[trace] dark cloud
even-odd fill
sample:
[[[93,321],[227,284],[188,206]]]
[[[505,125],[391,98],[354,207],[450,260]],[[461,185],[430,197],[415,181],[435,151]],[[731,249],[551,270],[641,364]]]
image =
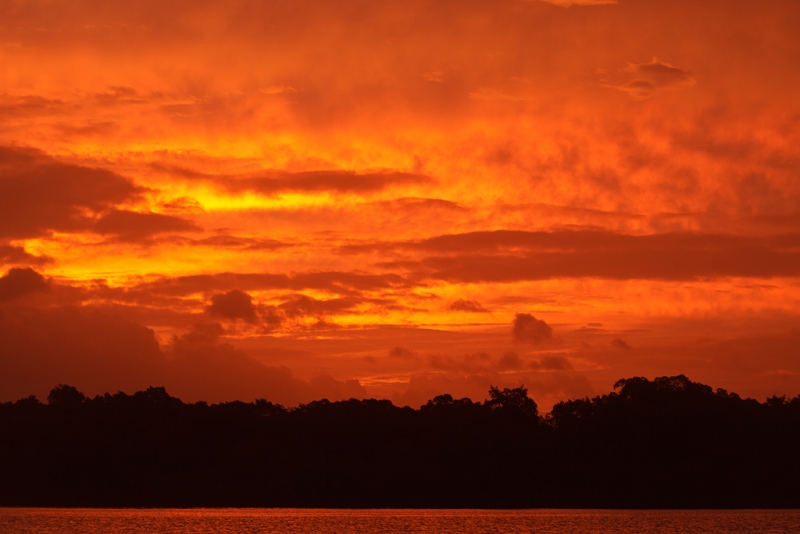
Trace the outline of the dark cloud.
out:
[[[478,302],[469,300],[459,299],[450,304],[448,307],[449,310],[454,311],[458,311],[474,313],[488,313],[490,312]]]
[[[572,366],[566,358],[558,356],[545,356],[537,362],[532,362],[531,368],[542,369],[550,371],[571,370]]]
[[[322,272],[297,273],[292,275],[263,273],[223,273],[203,275],[193,275],[178,277],[166,277],[155,281],[142,283],[128,290],[133,294],[143,293],[161,295],[184,296],[198,293],[223,292],[238,289],[243,291],[274,290],[293,290],[318,289],[340,294],[355,294],[362,291],[386,290],[410,287],[410,282],[396,274],[370,274],[334,271]]]
[[[80,137],[85,138],[89,137],[100,138],[107,138],[111,135],[119,132],[121,126],[117,123],[112,121],[104,121],[98,122],[92,121],[88,121],[84,124],[76,125],[72,123],[66,124],[59,124],[54,126],[62,137],[67,138],[71,138]]]
[[[353,379],[341,381],[336,379],[329,375],[320,375],[309,380],[309,386],[313,390],[315,399],[342,400],[353,398],[362,399],[367,397],[367,393],[365,389],[358,380]]]
[[[249,323],[253,324],[257,321],[256,312],[251,296],[239,290],[232,290],[223,294],[217,294],[212,296],[212,304],[206,307],[206,312],[213,317],[229,319],[241,319]]]
[[[613,347],[622,350],[630,350],[631,348],[629,344],[620,338],[616,338],[611,341],[612,348]]]
[[[381,263],[385,267],[413,271],[420,278],[427,277],[454,282],[505,282],[554,278],[594,277],[616,279],[656,279],[679,280],[721,276],[764,277],[800,275],[800,234],[788,234],[773,236],[745,236],[680,232],[634,236],[604,231],[574,231],[534,232],[500,230],[439,236],[422,241],[378,244],[374,245],[385,252],[393,250],[407,250],[437,254],[419,259]]]
[[[0,392],[4,401],[32,394],[45,395],[51,388],[60,383],[70,384],[91,395],[119,390],[132,391],[163,383],[165,361],[152,330],[106,314],[74,307],[66,307],[44,310],[7,308],[0,315],[0,343],[3,355],[0,359]]]
[[[335,292],[343,293],[347,290],[364,291],[386,290],[403,288],[411,285],[406,279],[396,274],[389,273],[383,274],[369,274],[358,272],[328,272],[297,273],[291,277],[291,284],[293,289],[311,288],[318,289],[325,289]]]
[[[294,318],[310,316],[314,317],[318,317],[330,314],[334,314],[353,309],[358,303],[357,299],[349,298],[337,298],[325,300],[318,300],[299,293],[277,307],[290,318]]]
[[[518,370],[524,368],[524,363],[520,357],[516,352],[509,351],[503,354],[498,361],[497,368],[502,371],[511,370]]]
[[[156,234],[173,232],[196,231],[201,230],[193,222],[179,217],[150,212],[138,212],[114,209],[97,221],[92,228],[94,232],[106,235],[114,235],[124,241],[136,241],[149,238]]]
[[[162,350],[153,330],[102,311],[75,307],[60,307],[44,310],[14,307],[0,310],[0,401],[16,400],[34,394],[43,399],[56,384],[66,383],[91,396],[108,392],[125,391],[129,393],[155,385],[164,385],[169,393],[189,402],[202,400],[214,402],[263,398],[287,405],[295,405],[324,397],[334,400],[366,396],[362,385],[356,380],[339,380],[323,375],[309,381],[295,377],[289,368],[265,366],[221,339],[226,331],[217,323],[198,324],[188,332],[175,338]]]
[[[64,101],[50,99],[37,95],[32,95],[14,96],[5,94],[0,96],[0,117],[13,118],[20,117],[43,116],[58,114],[65,111],[66,105]]]
[[[410,212],[453,211],[460,212],[470,211],[468,209],[452,201],[442,199],[430,198],[404,197],[388,201],[378,202],[376,205],[394,210],[399,209],[406,210]]]
[[[628,63],[627,67],[616,72],[604,79],[604,85],[626,92],[637,99],[647,99],[659,91],[689,87],[694,86],[696,82],[691,72],[680,69],[661,61],[657,58],[653,58],[650,62],[638,64],[634,63]]]
[[[45,292],[49,290],[49,285],[42,275],[29,268],[12,268],[2,277],[0,277],[0,302],[13,299],[37,292]]]
[[[48,256],[36,256],[27,252],[24,247],[9,245],[0,245],[0,265],[7,264],[12,264],[35,265],[39,266],[54,262],[53,259]]]
[[[288,191],[314,192],[365,193],[379,191],[395,185],[430,183],[431,179],[425,176],[398,172],[387,172],[358,174],[354,172],[342,171],[314,171],[288,175],[282,173],[274,177],[254,178],[225,183],[227,188],[235,190],[248,190],[266,194],[275,194]]]
[[[41,236],[53,231],[72,232],[89,229],[95,222],[89,214],[98,214],[106,211],[116,204],[134,199],[144,191],[127,179],[110,171],[63,163],[36,150],[11,147],[0,147],[0,238],[21,238]]]
[[[536,344],[552,339],[553,335],[553,329],[542,320],[536,319],[533,315],[525,313],[517,313],[512,324],[512,335],[515,340],[521,342],[528,342]]]
[[[107,91],[95,94],[94,96],[98,104],[103,105],[136,104],[140,104],[147,103],[147,100],[140,95],[136,89],[130,87],[120,86],[110,86]]]
[[[408,359],[416,357],[416,352],[401,346],[397,346],[392,349],[388,351],[389,357],[395,358],[399,358]]]
[[[313,394],[307,383],[295,377],[288,368],[264,366],[228,343],[222,343],[218,340],[225,330],[217,323],[197,324],[190,332],[175,338],[167,349],[172,359],[172,364],[168,370],[167,387],[181,399],[191,401],[203,400],[212,401],[250,400],[262,398],[285,404],[295,404],[311,398]]]
[[[161,211],[172,214],[199,214],[205,211],[200,203],[196,199],[189,197],[177,197],[159,204]]]
[[[382,190],[396,185],[427,184],[433,181],[430,177],[424,175],[393,171],[384,171],[363,173],[341,170],[323,170],[292,173],[283,171],[273,171],[256,175],[213,175],[175,166],[166,166],[157,164],[153,167],[165,173],[191,179],[209,181],[220,187],[232,192],[252,191],[266,195],[274,195],[287,192],[298,192],[321,193],[325,192],[344,193],[370,193]]]
[[[594,6],[609,5],[618,4],[617,0],[540,0],[540,1],[552,4],[563,7],[568,7],[576,5],[583,6]]]
[[[272,250],[294,246],[291,244],[272,239],[265,239],[241,237],[229,235],[219,235],[192,241],[193,245],[198,245],[219,248],[249,250]]]
[[[439,371],[469,373],[486,373],[493,372],[496,367],[496,363],[492,361],[490,356],[487,352],[479,351],[481,352],[468,353],[464,354],[460,357],[456,357],[444,354],[435,354],[429,355],[428,364],[430,368]]]
[[[366,397],[366,392],[357,380],[338,380],[328,375],[320,375],[307,382],[294,376],[288,368],[263,365],[229,344],[220,342],[219,338],[224,334],[224,329],[217,323],[197,324],[190,332],[173,339],[169,349],[174,362],[168,369],[168,382],[179,397],[185,400],[206,400],[210,401],[233,400],[249,401],[260,398],[287,405],[293,405],[323,398],[334,400]]]
[[[534,372],[528,375],[517,372],[507,374],[492,372],[460,372],[456,373],[420,373],[411,375],[406,392],[392,395],[392,400],[396,405],[417,407],[438,395],[449,393],[455,398],[469,397],[474,401],[481,401],[487,399],[489,386],[494,385],[500,387],[518,387],[522,384],[529,389],[529,394],[539,405],[545,411],[557,401],[568,399],[583,398],[591,395],[593,391],[588,378],[583,374],[559,372],[545,373]]]

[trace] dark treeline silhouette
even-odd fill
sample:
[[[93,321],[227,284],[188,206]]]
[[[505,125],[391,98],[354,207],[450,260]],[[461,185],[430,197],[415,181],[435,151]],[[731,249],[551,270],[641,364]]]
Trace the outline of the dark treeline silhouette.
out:
[[[661,508],[800,507],[800,396],[790,400],[774,397],[762,403],[678,377],[621,379],[609,395],[559,403],[543,418],[524,387],[502,390],[492,387],[489,400],[480,403],[441,394],[416,411],[379,400],[315,401],[290,410],[266,401],[186,404],[157,387],[130,395],[122,393],[87,398],[73,387],[61,385],[51,392],[45,405],[33,397],[0,405],[0,506],[192,507],[197,506],[317,507],[592,507]]]

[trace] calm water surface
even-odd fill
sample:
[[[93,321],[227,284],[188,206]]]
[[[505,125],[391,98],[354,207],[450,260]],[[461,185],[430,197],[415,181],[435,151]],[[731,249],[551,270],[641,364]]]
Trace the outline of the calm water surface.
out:
[[[598,510],[536,510],[514,511],[474,510],[317,510],[295,509],[192,509],[188,510],[138,509],[60,509],[0,508],[0,533],[44,533],[51,534],[74,533],[190,533],[194,534],[261,533],[367,533],[461,533],[465,534],[494,533],[696,533],[800,533],[800,510],[763,511],[759,510],[733,511],[620,511]]]

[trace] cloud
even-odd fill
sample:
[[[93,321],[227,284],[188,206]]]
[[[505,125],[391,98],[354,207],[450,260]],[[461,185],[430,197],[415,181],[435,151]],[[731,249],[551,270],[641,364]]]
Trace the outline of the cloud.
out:
[[[235,190],[248,190],[270,195],[288,191],[352,193],[365,193],[379,191],[395,185],[424,184],[433,181],[429,177],[420,175],[398,172],[362,173],[343,171],[313,171],[293,174],[282,174],[275,177],[253,178],[226,183],[227,188]]]
[[[313,394],[307,383],[295,377],[288,368],[262,365],[228,343],[220,343],[219,338],[225,331],[218,323],[197,324],[192,330],[174,339],[166,349],[172,360],[166,381],[168,389],[185,401],[253,400],[257,398],[266,398],[271,401],[286,404],[295,404],[312,399]]]
[[[513,337],[516,341],[537,344],[544,342],[553,338],[553,329],[542,320],[536,319],[533,315],[525,313],[517,313],[512,324],[512,333]]]
[[[132,286],[129,291],[137,294],[143,292],[148,294],[182,296],[200,293],[227,291],[234,289],[245,291],[272,290],[299,290],[314,289],[328,291],[339,294],[353,294],[363,291],[389,290],[410,287],[411,283],[401,276],[393,273],[379,274],[369,274],[353,272],[331,271],[296,273],[291,275],[274,273],[224,273],[166,277]]]
[[[49,290],[49,285],[42,275],[29,268],[12,268],[2,277],[0,277],[0,302],[15,299],[31,293],[40,292],[45,292]]]
[[[25,308],[6,308],[0,315],[0,345],[4,354],[0,361],[0,395],[7,400],[35,394],[43,398],[51,388],[60,383],[70,384],[91,395],[120,390],[133,391],[163,383],[166,364],[152,330],[103,313],[72,307],[62,307],[44,310]]]
[[[537,403],[543,413],[556,402],[561,400],[588,397],[593,394],[593,389],[585,374],[559,372],[522,374],[518,373],[504,374],[478,372],[480,373],[416,373],[411,376],[406,391],[394,394],[391,398],[395,405],[418,407],[438,395],[447,393],[456,398],[466,397],[476,401],[484,401],[488,396],[489,386],[494,385],[500,387],[519,387],[521,384],[528,388],[530,395]]]
[[[366,397],[366,392],[358,380],[353,379],[340,381],[328,375],[320,375],[308,381],[295,377],[289,368],[263,365],[228,343],[220,343],[219,338],[225,330],[217,323],[201,323],[185,334],[174,339],[168,349],[174,362],[168,369],[168,385],[183,400],[206,400],[210,401],[233,400],[249,401],[260,398],[287,405],[295,405],[324,397],[333,400]]]
[[[409,270],[418,279],[435,279],[461,283],[494,282],[589,277],[616,279],[648,279],[681,280],[726,276],[755,277],[800,276],[800,235],[750,236],[680,232],[634,236],[605,231],[573,231],[533,232],[500,230],[495,231],[445,235],[419,241],[375,244],[376,248],[386,253],[396,250],[419,251],[423,258],[380,263],[383,267]]]
[[[177,166],[166,166],[157,164],[153,167],[168,174],[195,180],[207,181],[231,192],[240,192],[249,191],[271,196],[288,192],[358,194],[371,193],[395,186],[418,184],[429,184],[433,182],[432,178],[424,175],[395,171],[359,172],[343,170],[324,170],[297,172],[273,171],[252,175],[213,175]]]
[[[144,190],[125,178],[110,171],[63,163],[35,149],[0,146],[0,238],[22,238],[42,236],[52,231],[75,232],[88,229],[95,223],[90,215],[102,213],[117,204],[137,198]]]
[[[469,209],[453,201],[435,198],[403,197],[397,199],[378,201],[371,204],[370,207],[374,208],[377,212],[382,212],[402,217],[403,220],[418,220],[422,217],[434,217],[441,221],[441,217],[446,217],[454,215],[462,215],[469,212]]]
[[[9,245],[0,245],[0,265],[7,264],[5,265],[11,264],[34,265],[38,266],[45,265],[54,261],[51,257],[45,255],[37,256],[31,254],[26,251],[24,247]]]
[[[343,400],[352,398],[361,399],[368,397],[365,389],[358,380],[353,379],[341,381],[334,378],[332,376],[323,374],[309,380],[309,387],[312,389],[315,400],[324,399],[333,400]]]
[[[629,344],[620,338],[613,338],[610,343],[615,349],[626,350],[630,350],[631,348]]]
[[[148,102],[142,97],[135,88],[120,86],[111,86],[104,92],[95,94],[94,97],[98,104],[107,106],[125,104],[143,104]]]
[[[458,299],[448,306],[448,309],[452,311],[459,311],[473,313],[488,313],[490,312],[479,303],[480,302],[470,300]]]
[[[50,99],[37,95],[23,95],[21,96],[5,94],[0,96],[0,117],[8,118],[27,117],[46,116],[59,114],[65,111],[66,106],[64,101]]]
[[[302,294],[292,295],[292,297],[278,306],[287,316],[291,318],[311,316],[318,317],[330,314],[334,314],[354,308],[358,302],[352,298],[337,298],[325,300],[315,299]]]
[[[558,356],[545,356],[537,362],[532,362],[531,367],[537,369],[542,369],[550,371],[571,370],[572,366],[566,358]]]
[[[164,233],[192,231],[201,231],[193,222],[179,217],[150,212],[138,212],[114,209],[97,221],[92,228],[94,232],[106,235],[114,235],[123,241],[135,241],[144,240],[157,234]]]
[[[516,352],[509,351],[503,354],[500,358],[497,363],[497,368],[502,371],[509,370],[518,370],[524,368],[524,363],[520,357]]]
[[[675,67],[654,57],[649,63],[631,63],[611,76],[614,80],[604,80],[605,85],[627,93],[638,99],[645,99],[649,98],[659,91],[687,88],[697,84],[692,73]]]
[[[228,235],[219,235],[192,241],[192,244],[196,245],[227,249],[256,250],[272,250],[294,246],[293,244],[287,243],[272,239],[266,238],[251,238]]]
[[[397,346],[387,352],[390,358],[397,358],[408,359],[416,357],[416,352],[401,346]]]
[[[541,1],[563,7],[569,7],[574,5],[585,6],[591,6],[608,5],[617,4],[619,0],[539,0]]]
[[[223,294],[217,294],[212,296],[212,304],[206,307],[206,312],[213,317],[229,319],[242,319],[246,322],[253,324],[257,321],[255,306],[253,306],[252,299],[248,294],[238,290],[232,290]]]
[[[75,307],[59,307],[42,310],[18,307],[0,309],[0,344],[3,348],[0,360],[0,401],[16,400],[34,394],[42,398],[58,383],[71,384],[89,396],[122,390],[129,393],[163,384],[169,393],[189,402],[202,400],[212,402],[263,398],[287,405],[294,405],[324,397],[334,400],[365,396],[363,386],[356,380],[338,380],[324,374],[307,381],[295,376],[289,368],[264,365],[220,339],[226,332],[219,323],[200,323],[184,334],[175,337],[162,349],[153,330],[102,311]]]

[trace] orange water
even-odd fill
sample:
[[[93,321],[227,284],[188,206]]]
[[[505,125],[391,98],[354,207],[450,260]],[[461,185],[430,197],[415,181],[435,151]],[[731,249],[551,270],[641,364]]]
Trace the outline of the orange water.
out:
[[[261,533],[451,533],[477,534],[482,533],[687,533],[800,533],[800,510],[688,511],[532,510],[371,510],[273,509],[68,509],[0,508],[0,533],[64,534],[69,533],[190,533],[194,534]]]

